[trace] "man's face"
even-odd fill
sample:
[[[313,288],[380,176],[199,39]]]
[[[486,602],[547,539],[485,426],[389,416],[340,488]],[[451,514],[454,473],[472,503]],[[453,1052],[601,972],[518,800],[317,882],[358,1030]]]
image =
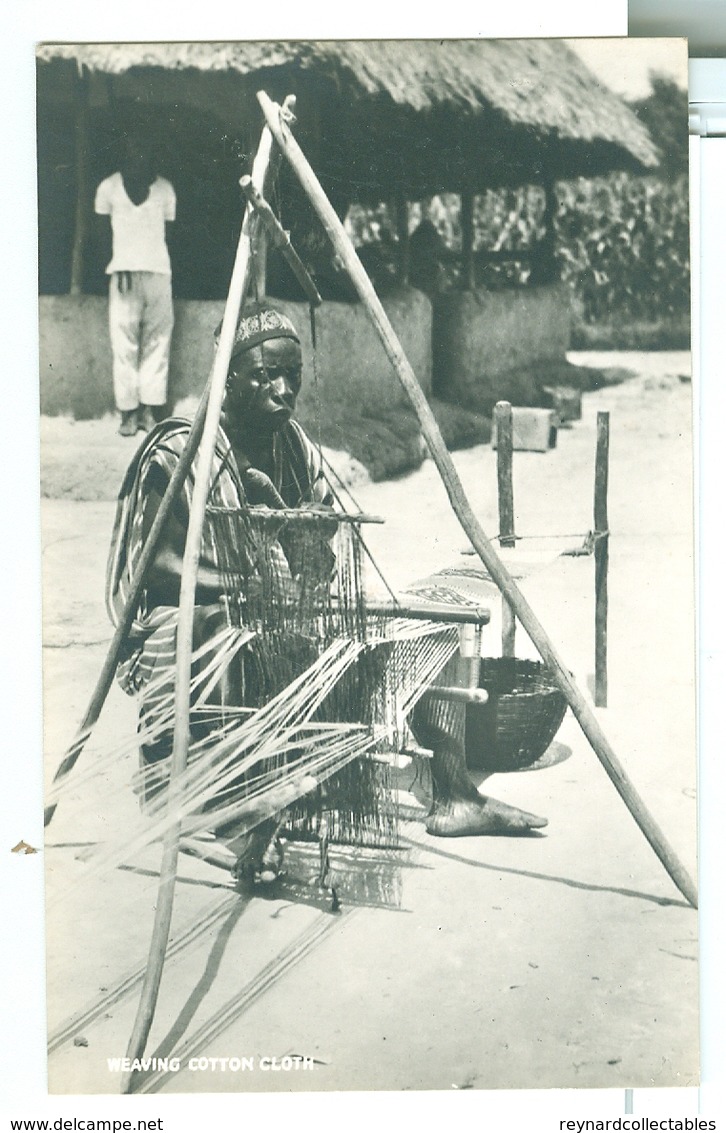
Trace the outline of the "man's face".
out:
[[[238,355],[232,360],[228,373],[224,410],[228,426],[273,433],[291,419],[301,385],[302,353],[299,344],[291,338],[280,338],[265,341],[252,349]]]

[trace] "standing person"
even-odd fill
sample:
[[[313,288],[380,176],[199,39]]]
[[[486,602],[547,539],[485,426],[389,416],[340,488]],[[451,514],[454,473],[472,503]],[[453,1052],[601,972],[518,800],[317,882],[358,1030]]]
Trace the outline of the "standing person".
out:
[[[120,169],[100,183],[96,193],[95,208],[105,241],[112,250],[106,272],[109,276],[109,325],[113,359],[113,379],[115,402],[121,416],[119,431],[123,436],[134,436],[139,429],[147,431],[153,428],[166,402],[170,342],[173,325],[171,265],[167,241],[169,227],[175,218],[176,198],[171,183],[156,174],[155,155],[148,138],[134,131],[126,138],[126,154]]]

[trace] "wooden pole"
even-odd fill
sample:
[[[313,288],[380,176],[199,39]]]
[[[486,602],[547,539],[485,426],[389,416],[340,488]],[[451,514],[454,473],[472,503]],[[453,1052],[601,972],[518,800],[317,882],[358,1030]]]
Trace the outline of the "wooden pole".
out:
[[[256,280],[255,289],[256,294],[261,299],[266,296],[267,280],[268,235],[262,228],[258,232],[253,253],[253,260]]]
[[[608,580],[609,556],[609,541],[607,504],[609,463],[609,412],[600,410],[597,415],[597,435],[594,491],[595,575],[595,705],[606,708],[608,695],[607,662]]]
[[[90,209],[90,193],[88,163],[89,147],[88,72],[81,63],[75,87],[75,118],[74,135],[76,194],[74,228],[70,277],[70,295],[81,295],[83,288],[84,254],[87,241]]]
[[[176,651],[174,739],[166,804],[172,814],[179,802],[180,778],[187,765],[190,719],[190,688],[192,663],[194,604],[207,497],[229,364],[239,314],[250,279],[252,264],[252,247],[257,219],[253,208],[248,205],[245,212],[216,354],[210,381],[209,398],[200,445],[181,574]],[[176,820],[169,828],[164,840],[158,895],[148,963],[136,1017],[126,1055],[132,1061],[143,1054],[153,1020],[169,937],[182,822]],[[256,188],[264,195],[264,183],[272,155],[273,138],[269,130],[264,128],[251,175]],[[132,1073],[126,1073],[122,1083],[122,1092],[130,1092]]]
[[[416,620],[434,621],[465,626],[482,627],[490,622],[490,609],[467,605],[439,602],[418,602],[414,605],[403,605],[398,602],[366,602],[365,609],[367,614]]]
[[[481,625],[461,624],[459,628],[458,678],[462,687],[471,692],[475,690],[477,694],[482,691],[479,686],[481,663],[481,648],[482,636]]]
[[[478,679],[478,670],[472,678],[473,666],[466,664],[462,671],[465,687],[438,686],[434,685],[428,686],[421,696],[423,700],[437,699],[456,704],[465,705],[485,705],[490,697],[487,691],[469,683],[474,679]]]
[[[398,276],[399,281],[403,286],[409,282],[410,262],[409,211],[405,190],[399,188],[395,197],[395,211],[399,253]]]
[[[258,233],[260,244],[258,251],[258,257],[267,253],[262,243],[262,235],[269,236],[273,244],[284,256],[305,294],[307,300],[310,305],[316,307],[320,306],[322,299],[311,277],[291,243],[289,234],[284,230],[268,202],[255,188],[251,177],[243,176],[239,182],[249,203],[253,206],[262,222],[264,231]],[[264,288],[257,293],[264,295]]]
[[[502,617],[501,648],[503,657],[515,657],[516,653],[516,618],[513,610],[510,604],[503,599],[502,602]]]
[[[545,211],[543,220],[545,225],[545,246],[543,250],[545,255],[546,282],[554,282],[560,277],[555,253],[556,249],[556,230],[555,226],[558,204],[554,180],[547,178],[544,188],[545,194]]]
[[[464,190],[461,194],[462,265],[462,289],[471,291],[475,289],[474,250],[474,193]]]
[[[499,506],[499,547],[516,547],[514,537],[514,498],[513,475],[514,443],[512,432],[512,408],[509,401],[497,401],[494,411],[494,420],[496,431],[496,475]],[[516,620],[510,604],[502,599],[502,657],[511,657],[515,655]]]
[[[344,228],[323,191],[318,180],[281,116],[281,109],[262,91],[257,96],[273,135],[297,174],[345,266],[378,333],[388,356],[418,416],[427,445],[440,474],[454,511],[464,531],[504,597],[508,601],[549,668],[600,761],[646,838],[680,891],[693,906],[698,902],[694,883],[648,811],[604,734],[595,715],[566,667],[557,654],[547,634],[483,530],[470,505],[430,407],[386,314]]]
[[[559,279],[559,271],[555,253],[556,249],[556,235],[555,222],[557,211],[557,199],[554,182],[547,173],[544,180],[545,207],[543,217],[544,235],[533,247],[532,254],[530,282],[534,284],[549,284]]]
[[[513,442],[512,409],[510,402],[501,401],[496,404],[494,414],[494,422],[496,433],[499,524],[499,536],[500,546],[507,548],[515,548],[513,488]]]
[[[515,540],[513,490],[513,443],[512,410],[511,404],[505,401],[500,401],[495,405],[494,424],[496,432],[499,523],[499,536],[500,546],[504,548],[515,548]],[[516,620],[511,607],[506,601],[502,600],[502,625],[501,629],[502,657],[515,657]]]

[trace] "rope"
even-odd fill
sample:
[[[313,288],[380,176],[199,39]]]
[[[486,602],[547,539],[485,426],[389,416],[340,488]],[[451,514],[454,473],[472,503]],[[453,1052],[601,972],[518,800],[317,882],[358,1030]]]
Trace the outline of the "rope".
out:
[[[315,310],[312,301],[309,305],[310,326],[312,350],[313,378],[313,386],[315,397],[316,423],[316,444],[321,467],[323,463],[322,444],[321,446],[322,420],[318,359],[317,334]]]
[[[589,531],[584,533],[552,534],[540,534],[518,535],[511,533],[498,533],[493,537],[499,540],[514,540],[518,541],[536,539],[544,540],[549,539],[578,539],[589,540],[596,542],[601,539],[609,537],[611,533],[609,529],[602,531]]]
[[[323,455],[323,460],[326,466],[327,470],[331,472],[358,512],[362,512],[363,509],[353,495],[350,489],[342,479],[332,464]]]

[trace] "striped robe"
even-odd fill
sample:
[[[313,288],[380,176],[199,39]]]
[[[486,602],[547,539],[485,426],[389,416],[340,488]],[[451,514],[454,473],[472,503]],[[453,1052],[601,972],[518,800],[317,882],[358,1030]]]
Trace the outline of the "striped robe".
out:
[[[172,475],[189,435],[190,422],[172,418],[161,423],[149,435],[129,466],[120,491],[107,567],[106,602],[108,613],[115,626],[120,620],[143,547],[144,516],[151,482],[157,484],[159,470],[167,481]],[[138,692],[163,669],[167,669],[172,690],[178,607],[159,605],[150,607],[144,591],[116,674],[122,688],[131,695]],[[274,435],[272,481],[287,507],[295,507],[310,503],[332,503],[332,497],[323,473],[320,455],[297,422],[291,420]],[[237,508],[247,502],[239,470],[229,441],[220,426],[213,458],[208,505]],[[201,554],[210,564],[220,567],[211,526],[206,523],[202,536]],[[197,467],[197,454],[180,495],[179,506],[188,518]]]

